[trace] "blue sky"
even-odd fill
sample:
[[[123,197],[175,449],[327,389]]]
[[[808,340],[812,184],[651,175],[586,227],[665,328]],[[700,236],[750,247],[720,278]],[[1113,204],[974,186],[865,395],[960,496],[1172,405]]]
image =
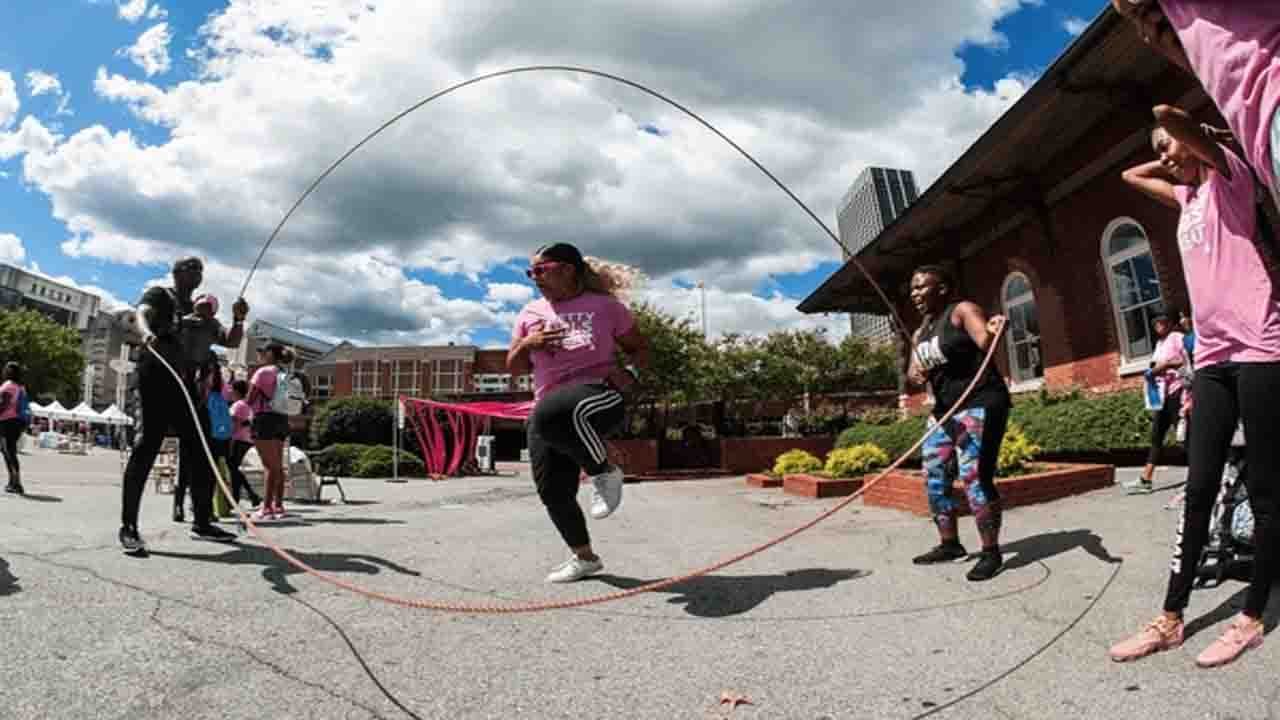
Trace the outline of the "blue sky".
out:
[[[78,0],[18,0],[0,5],[0,27],[15,28],[0,46],[0,71],[11,75],[21,107],[6,126],[0,109],[0,132],[13,131],[30,115],[63,141],[96,126],[131,137],[130,146],[144,150],[167,145],[185,125],[181,122],[158,123],[141,116],[138,103],[107,96],[94,82],[103,73],[170,93],[183,82],[201,83],[201,64],[188,56],[188,50],[206,48],[210,37],[199,32],[208,20],[225,12],[226,2]],[[20,263],[103,290],[126,302],[137,298],[144,284],[162,275],[171,257],[162,254],[130,256],[121,263],[121,250],[81,250],[76,258],[66,253],[62,244],[73,234],[65,219],[76,214],[86,218],[81,237],[125,226],[122,215],[107,219],[93,187],[67,192],[50,176],[27,176],[22,152],[4,160],[0,149],[0,236],[16,235],[24,251]],[[438,332],[420,335],[423,341],[457,336],[483,345],[504,342],[510,314],[519,303],[502,305],[489,290],[490,284],[524,284],[515,253],[494,248],[489,262],[481,268],[405,263],[403,276],[395,279],[400,305],[434,288],[431,301],[440,309],[411,316],[424,323],[445,318]],[[1025,5],[994,24],[1008,42],[977,45],[957,42],[951,51],[964,63],[960,80],[967,92],[992,91],[1004,77],[1035,78],[1070,43],[1072,21],[1091,20],[1103,7],[1101,0],[1051,0]],[[722,292],[726,303],[738,292],[792,306],[837,268],[838,262],[817,260],[796,272],[794,264],[776,258],[760,267],[777,267],[726,280]],[[696,304],[688,288],[695,278],[706,277],[713,287],[720,269],[733,265],[714,258],[690,262],[682,271],[678,256],[643,269],[668,281],[665,308],[678,313],[692,311]],[[317,312],[265,301],[261,314],[290,322],[299,311],[315,317],[301,323],[331,337],[356,333],[342,321],[343,305]],[[168,31],[167,68],[148,74],[145,66],[125,54],[144,33],[164,22]],[[285,39],[292,33],[319,37],[333,30],[289,19],[265,21],[271,32],[258,32],[258,38]],[[658,115],[637,118],[635,128],[653,143],[672,143],[680,138]],[[834,226],[832,199],[843,193],[836,175],[826,177],[814,207]],[[338,41],[309,39],[311,59],[335,49],[341,61],[357,41],[345,35]],[[56,76],[62,90],[34,95],[27,79],[31,71]],[[224,265],[229,276],[218,283],[219,289],[235,287],[243,277],[244,263],[228,256]],[[162,246],[140,241],[139,248],[187,247],[184,227],[174,227]],[[218,261],[219,248],[192,237],[191,249]],[[719,320],[724,329],[764,330],[768,327],[736,326],[728,313]],[[245,36],[225,27],[218,31],[243,43]],[[631,242],[632,256],[643,266],[643,253]],[[505,45],[497,41],[490,57],[500,57]],[[402,248],[387,255],[393,263],[404,256]],[[816,187],[817,179],[801,178],[801,186]],[[404,340],[403,335],[379,335],[384,341]],[[503,291],[518,301],[521,293],[508,288]],[[54,202],[68,208],[55,217]],[[830,247],[812,252],[833,256]],[[345,144],[354,139],[349,132],[340,138]],[[388,105],[383,116],[399,108]],[[529,162],[556,162],[537,157]],[[271,72],[265,60],[261,72]]]

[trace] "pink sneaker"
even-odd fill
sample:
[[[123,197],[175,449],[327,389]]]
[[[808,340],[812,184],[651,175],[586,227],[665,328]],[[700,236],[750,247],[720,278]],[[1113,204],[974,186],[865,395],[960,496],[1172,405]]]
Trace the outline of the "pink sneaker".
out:
[[[1184,622],[1180,619],[1172,620],[1161,614],[1146,626],[1143,630],[1131,637],[1113,646],[1109,651],[1110,658],[1117,662],[1126,662],[1142,658],[1157,652],[1177,648],[1183,643]]]
[[[1197,665],[1203,668],[1208,668],[1224,665],[1235,660],[1247,650],[1260,646],[1264,638],[1264,624],[1259,620],[1240,614],[1234,619],[1225,632],[1196,658]]]
[[[275,519],[274,515],[269,508],[264,506],[251,514],[251,519],[255,522],[259,523],[264,522],[271,521]]]

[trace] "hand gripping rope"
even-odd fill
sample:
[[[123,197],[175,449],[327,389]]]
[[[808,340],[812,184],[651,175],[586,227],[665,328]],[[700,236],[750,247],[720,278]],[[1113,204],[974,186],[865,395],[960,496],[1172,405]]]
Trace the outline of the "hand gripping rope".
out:
[[[585,598],[499,605],[454,603],[401,597],[365,588],[309,566],[265,536],[249,516],[234,502],[231,490],[219,473],[206,437],[201,429],[196,408],[179,374],[154,348],[146,346],[183,389],[182,393],[197,429],[205,455],[219,489],[236,510],[240,521],[254,538],[293,567],[324,582],[369,598],[405,607],[471,614],[512,614],[582,607],[621,599],[666,588],[722,569],[757,555],[802,533],[844,509],[893,472],[918,450],[933,430],[928,431],[887,468],[849,497],[800,526],[749,550],[685,574],[615,592]],[[248,274],[241,291],[243,297],[265,253],[293,214],[313,191],[343,162],[376,136],[406,116],[429,103],[464,87],[499,77],[523,73],[553,71],[571,72],[605,78],[641,91],[675,108],[702,125],[741,154],[788,196],[842,249],[889,309],[899,333],[906,337],[905,327],[889,297],[848,247],[783,183],[744,149],[696,113],[675,101],[639,83],[608,73],[583,67],[560,65],[537,65],[518,67],[486,74],[456,84],[434,94],[402,111],[354,145],[326,169],[306,190],[288,211],[264,244]],[[937,422],[944,425],[964,403],[989,367],[1005,330],[1005,322],[1000,322],[976,375],[954,406]]]

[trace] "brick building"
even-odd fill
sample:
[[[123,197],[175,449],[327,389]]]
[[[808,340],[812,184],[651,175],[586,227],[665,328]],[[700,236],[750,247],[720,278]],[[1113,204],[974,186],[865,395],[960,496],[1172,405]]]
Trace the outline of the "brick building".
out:
[[[1145,47],[1135,32],[1108,7],[1007,113],[976,141],[914,204],[856,256],[888,291],[910,331],[920,321],[906,292],[913,267],[938,262],[953,270],[962,296],[1010,319],[1006,340],[998,352],[999,367],[1015,391],[1082,387],[1102,393],[1137,384],[1153,349],[1150,317],[1161,308],[1186,305],[1187,294],[1176,239],[1177,213],[1142,196],[1122,182],[1121,170],[1154,157],[1149,144],[1153,104],[1176,103],[1206,121],[1222,123],[1197,83]],[[801,312],[875,312],[884,304],[849,262],[800,304]],[[923,393],[904,400],[915,406],[924,401]]]
[[[480,349],[474,346],[422,346],[358,347],[345,341],[307,365],[314,399],[321,402],[333,398],[356,396],[392,399],[400,395],[451,400],[526,400],[532,398],[531,376],[513,376],[506,371],[506,349]]]

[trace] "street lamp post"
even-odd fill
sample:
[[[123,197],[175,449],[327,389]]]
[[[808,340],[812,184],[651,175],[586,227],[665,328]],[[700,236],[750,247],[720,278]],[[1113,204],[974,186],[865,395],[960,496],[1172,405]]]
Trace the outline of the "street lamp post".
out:
[[[700,281],[695,285],[700,292],[701,312],[701,319],[702,333],[705,341],[708,336],[707,316],[706,293],[704,281]]]

